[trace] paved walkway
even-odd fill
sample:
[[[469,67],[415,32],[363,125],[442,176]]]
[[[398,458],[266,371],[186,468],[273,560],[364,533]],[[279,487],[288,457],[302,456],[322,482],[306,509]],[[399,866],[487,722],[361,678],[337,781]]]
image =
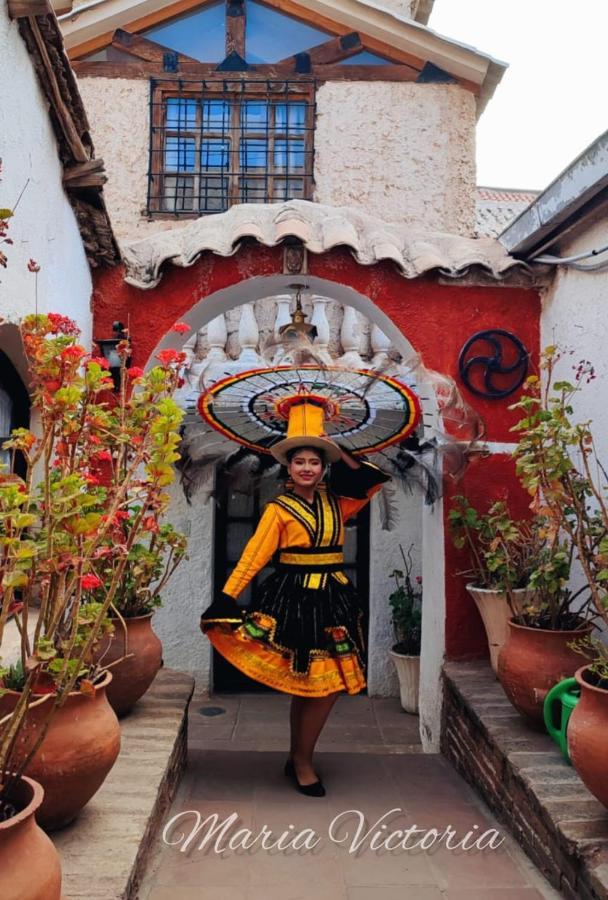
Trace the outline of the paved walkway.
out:
[[[202,820],[216,812],[218,825],[235,812],[235,823],[227,826],[224,839],[209,836],[210,824],[204,824],[186,852],[159,840],[138,898],[142,900],[379,900],[536,900],[559,897],[474,793],[441,755],[421,753],[417,718],[402,712],[398,699],[370,699],[361,695],[339,697],[319,742],[315,765],[328,790],[325,798],[309,798],[298,793],[282,772],[289,742],[288,715],[290,697],[280,694],[194,696],[190,707],[189,764],[169,817],[190,810],[199,812]],[[432,828],[443,834],[449,825],[453,828],[452,846],[466,839],[472,844],[480,834],[494,827],[505,841],[496,849],[447,849],[444,839],[428,849],[410,848]],[[238,844],[238,829],[250,829],[252,841],[265,826],[273,834],[266,839],[269,845],[288,832],[280,846],[270,850],[261,846],[261,838],[248,849],[227,847],[230,837]],[[192,832],[193,812],[167,835],[173,841]],[[314,830],[309,846],[282,847],[303,829]],[[421,831],[410,834],[408,849],[398,846],[404,837],[393,832],[410,830],[414,824]],[[389,833],[394,835],[388,848],[379,846]],[[354,847],[358,829],[363,842]],[[198,849],[207,834],[207,845]]]

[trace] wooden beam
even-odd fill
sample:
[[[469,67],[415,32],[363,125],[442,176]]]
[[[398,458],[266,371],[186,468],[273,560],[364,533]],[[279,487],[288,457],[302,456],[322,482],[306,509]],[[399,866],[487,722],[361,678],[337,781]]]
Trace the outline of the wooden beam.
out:
[[[280,60],[280,63],[291,64],[295,67],[304,55],[308,58],[311,65],[320,64],[331,64],[350,57],[364,50],[358,32],[351,32],[345,35],[328,40],[302,53]]]
[[[163,66],[165,54],[169,53],[173,55],[176,51],[136,34],[131,33],[122,29],[118,29],[114,32],[111,43],[111,46],[126,52],[137,58],[151,62],[155,62]],[[182,61],[187,61],[191,63],[199,63],[194,58],[178,53],[177,55],[180,62],[180,69]]]
[[[315,78],[321,81],[337,80],[402,82],[416,82],[421,70],[405,65],[388,65],[318,65],[313,67],[312,73]]]
[[[52,8],[48,0],[8,0],[8,7],[9,17],[12,19],[41,15],[46,15],[52,12]]]
[[[107,180],[104,170],[104,160],[101,158],[97,158],[64,169],[63,182],[67,189],[86,187],[92,187],[101,188]]]
[[[225,17],[226,28],[225,43],[226,58],[234,52],[244,59],[246,55],[245,37],[246,27],[246,9],[245,0],[226,0],[225,9],[226,7]]]
[[[58,82],[55,68],[49,56],[46,43],[40,31],[38,21],[33,16],[28,19],[32,36],[39,54],[44,69],[48,87],[53,99],[53,108],[73,157],[79,162],[87,162],[90,158],[90,153],[82,142],[71,113],[64,101]]]
[[[301,78],[290,68],[273,64],[253,66],[245,72],[219,72],[216,64],[184,62],[180,64],[179,75],[205,80],[209,79],[208,86],[210,90],[222,90],[224,84],[245,80],[283,81],[288,80],[295,83],[300,80],[306,84],[310,84],[311,80],[310,76]],[[134,79],[155,77],[164,83],[173,81],[157,62],[152,62],[134,57],[132,62],[120,62],[81,60],[73,61],[72,68],[78,77],[101,77]],[[252,89],[267,91],[265,82],[256,86],[252,85]]]

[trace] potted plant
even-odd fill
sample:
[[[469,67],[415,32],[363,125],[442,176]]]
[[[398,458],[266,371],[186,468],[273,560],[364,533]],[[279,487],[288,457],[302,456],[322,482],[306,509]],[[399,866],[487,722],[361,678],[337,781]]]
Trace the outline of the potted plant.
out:
[[[420,656],[421,648],[421,625],[422,581],[419,575],[414,580],[412,576],[413,565],[410,547],[406,556],[401,545],[399,547],[404,566],[403,570],[396,569],[390,574],[395,582],[395,589],[389,596],[389,602],[392,612],[392,624],[396,642],[390,651],[397,671],[400,687],[400,696],[402,708],[409,713],[418,713],[419,703]]]
[[[556,683],[574,674],[580,663],[572,641],[590,638],[596,616],[591,605],[593,592],[587,583],[573,593],[568,587],[571,565],[577,543],[572,527],[572,513],[568,497],[560,486],[561,479],[572,480],[572,463],[568,451],[572,446],[568,419],[572,391],[577,389],[566,382],[552,384],[557,348],[549,348],[543,355],[541,366],[547,375],[545,387],[541,387],[539,376],[530,376],[525,383],[523,396],[510,408],[522,410],[523,418],[512,428],[521,434],[514,454],[518,476],[533,498],[532,508],[540,524],[544,546],[537,565],[530,577],[530,586],[535,589],[534,602],[511,619],[509,639],[499,655],[498,675],[505,692],[515,707],[534,725],[543,727],[542,705],[547,692]],[[588,598],[579,605],[574,604],[586,592]]]
[[[1,589],[0,639],[15,590],[21,591],[22,609],[15,617],[21,638],[19,664],[2,673],[4,683],[0,700],[0,807],[9,808],[26,771],[42,784],[46,793],[37,820],[49,829],[68,823],[100,786],[117,757],[120,745],[119,725],[104,693],[113,676],[95,660],[95,645],[111,626],[109,612],[123,578],[131,549],[147,527],[144,520],[151,508],[162,509],[173,471],[181,412],[170,397],[178,382],[179,358],[164,359],[145,378],[134,372],[117,397],[103,361],[89,358],[77,341],[78,328],[66,317],[51,314],[26,317],[21,324],[21,334],[30,370],[32,402],[40,421],[39,434],[17,428],[3,448],[23,455],[27,465],[24,479],[10,473],[0,474],[0,581]],[[124,510],[136,503],[140,506],[130,533],[122,543],[109,539]],[[104,477],[104,467],[127,458],[126,476],[118,483]],[[111,560],[112,578],[104,582],[102,574]],[[125,358],[127,347],[118,348]]]
[[[113,679],[107,690],[109,703],[119,717],[127,713],[149,688],[162,663],[162,644],[152,628],[152,618],[155,611],[162,603],[162,590],[186,553],[187,539],[168,523],[159,524],[157,515],[151,513],[145,521],[145,531],[129,551],[127,562],[111,611],[114,631],[101,641],[96,652],[96,659],[107,669],[112,669]],[[138,507],[128,510],[128,516],[122,517],[118,524],[115,539],[125,541],[134,526],[138,512]],[[109,556],[103,571],[105,581],[111,579],[115,559]]]
[[[499,651],[507,640],[509,619],[522,611],[533,595],[534,590],[530,585],[530,579],[537,565],[542,541],[539,537],[538,523],[524,520],[513,520],[504,501],[496,501],[485,514],[480,514],[463,495],[456,495],[448,515],[449,528],[456,548],[468,550],[471,566],[464,574],[469,578],[466,588],[474,600],[483,622],[488,641],[492,669],[496,672]]]
[[[589,664],[576,668],[575,677],[581,689],[581,697],[569,720],[567,736],[571,761],[587,787],[604,805],[608,806],[608,788],[606,778],[606,743],[608,732],[608,649],[605,638],[608,621],[608,501],[606,472],[598,458],[590,422],[574,423],[573,419],[575,396],[596,377],[593,366],[585,359],[574,365],[573,381],[555,379],[555,370],[564,353],[556,345],[544,350],[541,365],[546,375],[544,387],[533,378],[524,407],[526,418],[518,427],[522,434],[518,448],[518,469],[525,485],[544,507],[552,521],[567,536],[580,564],[594,613],[592,617],[604,624],[603,639],[586,634],[570,641],[570,650],[586,656]]]

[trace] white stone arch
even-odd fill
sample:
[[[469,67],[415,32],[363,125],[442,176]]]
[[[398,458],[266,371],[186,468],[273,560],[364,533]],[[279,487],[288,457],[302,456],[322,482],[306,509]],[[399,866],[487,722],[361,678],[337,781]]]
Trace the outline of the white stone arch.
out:
[[[439,752],[442,697],[441,667],[443,662],[445,646],[445,568],[443,510],[442,501],[438,499],[432,508],[422,505],[422,576],[424,585],[420,693],[420,731],[424,751]],[[406,360],[415,353],[415,347],[389,317],[369,298],[347,285],[313,275],[274,275],[256,276],[210,294],[193,305],[181,318],[196,333],[213,319],[233,308],[278,294],[286,294],[289,285],[298,282],[305,283],[310,292],[324,296],[345,306],[352,306],[380,328]],[[158,344],[148,360],[147,368],[154,366],[154,358],[159,351],[166,348],[180,349],[184,343],[184,335],[169,331]],[[437,411],[431,388],[424,391],[423,407],[425,427],[436,423]],[[168,663],[179,667],[179,641],[168,644]],[[164,641],[170,636],[164,632],[169,627],[168,614],[159,615],[159,632]],[[180,526],[179,515],[175,525]],[[396,534],[395,544],[400,540]]]

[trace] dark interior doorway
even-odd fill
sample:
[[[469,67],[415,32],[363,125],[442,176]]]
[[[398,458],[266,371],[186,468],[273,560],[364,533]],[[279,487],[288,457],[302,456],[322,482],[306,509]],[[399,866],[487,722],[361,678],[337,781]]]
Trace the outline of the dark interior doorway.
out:
[[[220,591],[242,552],[247,542],[254,532],[265,503],[281,492],[283,486],[279,476],[263,478],[260,486],[252,489],[251,493],[245,494],[232,492],[228,479],[218,479],[217,491],[218,503],[215,528],[214,586],[216,594]],[[369,624],[369,530],[370,514],[368,505],[358,516],[356,522],[345,529],[344,572],[357,587],[364,610],[363,632],[367,639]],[[272,689],[248,677],[213,649],[212,653],[214,690],[218,692],[277,692]],[[246,609],[251,605],[261,584],[273,568],[265,567],[238,598],[239,606]]]

